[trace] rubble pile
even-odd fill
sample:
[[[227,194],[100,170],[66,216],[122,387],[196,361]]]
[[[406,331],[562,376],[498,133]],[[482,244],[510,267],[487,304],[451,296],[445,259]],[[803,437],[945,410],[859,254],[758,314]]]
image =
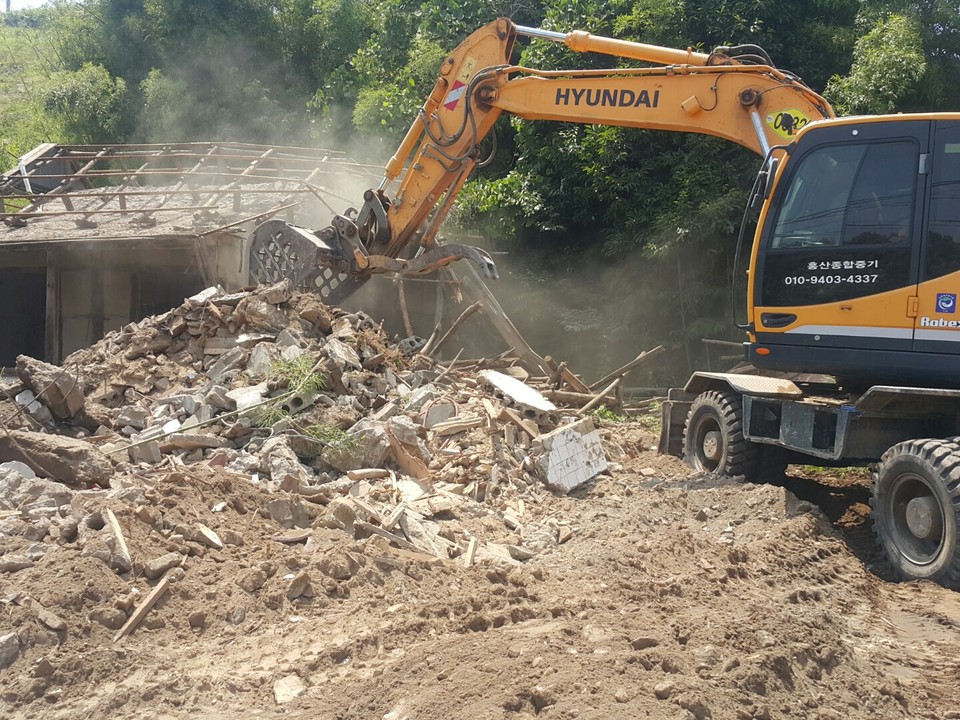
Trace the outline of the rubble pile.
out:
[[[537,509],[545,495],[568,493],[607,469],[606,456],[591,418],[560,410],[529,383],[529,373],[509,359],[438,363],[422,353],[422,338],[391,338],[369,316],[323,305],[315,295],[293,293],[288,282],[230,295],[210,288],[170,311],[110,333],[98,344],[70,355],[60,368],[22,355],[17,361],[18,382],[8,382],[4,392],[17,404],[5,421],[0,449],[0,572],[11,573],[31,568],[57,547],[97,560],[125,579],[158,581],[151,592],[162,594],[173,571],[181,573],[189,557],[228,552],[243,539],[230,525],[228,510],[256,511],[269,524],[274,542],[316,550],[315,529],[338,531],[389,566],[413,560],[518,565],[572,537],[577,523]],[[208,502],[202,517],[189,518],[169,499],[179,485],[196,487],[199,477],[231,492]],[[96,616],[109,628],[129,633],[156,599],[152,593],[140,604],[128,600]],[[344,592],[337,582],[353,575],[358,560],[340,558],[324,568],[329,593]],[[314,579],[299,571],[282,591],[289,601],[315,597]],[[254,594],[274,573],[255,566],[242,573],[236,584]],[[136,537],[137,553],[127,545]]]

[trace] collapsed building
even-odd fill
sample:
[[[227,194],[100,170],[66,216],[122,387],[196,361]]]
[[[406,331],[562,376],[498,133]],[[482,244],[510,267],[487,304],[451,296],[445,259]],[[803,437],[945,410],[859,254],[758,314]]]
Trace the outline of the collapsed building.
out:
[[[230,143],[198,142],[177,144],[82,146],[43,144],[27,154],[0,181],[5,228],[0,233],[0,320],[5,330],[0,339],[0,365],[10,366],[20,353],[58,363],[73,351],[94,343],[108,331],[175,306],[205,287],[218,285],[231,291],[247,284],[250,273],[247,239],[255,226],[272,217],[308,227],[327,223],[333,207],[345,207],[348,202],[335,191],[367,185],[376,172],[336,151]]]

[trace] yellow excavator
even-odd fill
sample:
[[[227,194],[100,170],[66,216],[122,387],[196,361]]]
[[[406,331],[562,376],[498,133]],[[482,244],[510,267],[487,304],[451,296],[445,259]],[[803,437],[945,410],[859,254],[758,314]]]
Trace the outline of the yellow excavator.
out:
[[[483,162],[480,145],[502,113],[528,118],[718,135],[750,149],[764,158],[749,201],[759,212],[746,275],[745,359],[757,369],[754,374],[697,372],[664,403],[660,451],[680,455],[697,470],[760,480],[794,461],[822,465],[875,465],[871,504],[876,537],[893,571],[902,579],[927,579],[960,589],[960,236],[960,113],[838,118],[828,102],[790,73],[776,68],[762,49],[748,45],[699,53],[595,36],[581,31],[561,33],[519,26],[503,17],[475,31],[443,61],[436,84],[387,167],[381,184],[365,193],[361,207],[336,216],[329,227],[316,231],[272,220],[258,227],[251,240],[250,261],[252,279],[268,283],[287,276],[331,302],[339,302],[375,273],[426,273],[465,257],[496,277],[496,268],[482,249],[439,243],[436,233],[472,169]],[[518,36],[565,43],[570,49],[653,63],[654,67],[544,71],[510,63]]]

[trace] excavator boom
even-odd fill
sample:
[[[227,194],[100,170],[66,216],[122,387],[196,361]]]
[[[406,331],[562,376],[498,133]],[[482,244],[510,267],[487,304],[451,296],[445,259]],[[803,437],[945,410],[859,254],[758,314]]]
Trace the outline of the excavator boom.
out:
[[[471,171],[481,162],[480,145],[503,112],[525,118],[697,133],[726,138],[765,156],[772,145],[787,143],[807,123],[835,115],[828,102],[789,73],[776,69],[760,48],[719,49],[709,54],[595,36],[580,30],[566,34],[515,25],[503,17],[475,31],[443,61],[436,84],[389,163],[379,187],[367,191],[359,211],[350,210],[334,217],[330,227],[315,231],[272,220],[256,229],[250,246],[253,279],[266,283],[290,276],[299,287],[318,291],[328,303],[340,302],[374,274],[388,272],[411,274],[428,273],[459,258],[470,258],[495,278],[496,270],[491,258],[481,249],[438,243],[437,232]],[[656,63],[657,67],[546,71],[511,64],[511,56],[518,35],[560,42],[577,52],[598,52],[626,60]]]

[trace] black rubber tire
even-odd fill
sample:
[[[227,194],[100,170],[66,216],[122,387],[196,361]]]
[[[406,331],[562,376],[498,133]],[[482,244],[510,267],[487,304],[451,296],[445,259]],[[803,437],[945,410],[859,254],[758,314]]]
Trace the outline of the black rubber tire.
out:
[[[880,547],[895,574],[905,580],[927,579],[953,589],[960,589],[960,444],[949,440],[923,439],[899,443],[885,452],[874,472],[871,501],[873,528]],[[907,509],[912,500],[916,501],[912,510]]]
[[[730,476],[743,476],[749,479],[755,473],[759,447],[744,437],[742,419],[742,402],[740,396],[733,392],[707,391],[698,396],[692,403],[685,423],[683,443],[684,461],[696,470]]]

